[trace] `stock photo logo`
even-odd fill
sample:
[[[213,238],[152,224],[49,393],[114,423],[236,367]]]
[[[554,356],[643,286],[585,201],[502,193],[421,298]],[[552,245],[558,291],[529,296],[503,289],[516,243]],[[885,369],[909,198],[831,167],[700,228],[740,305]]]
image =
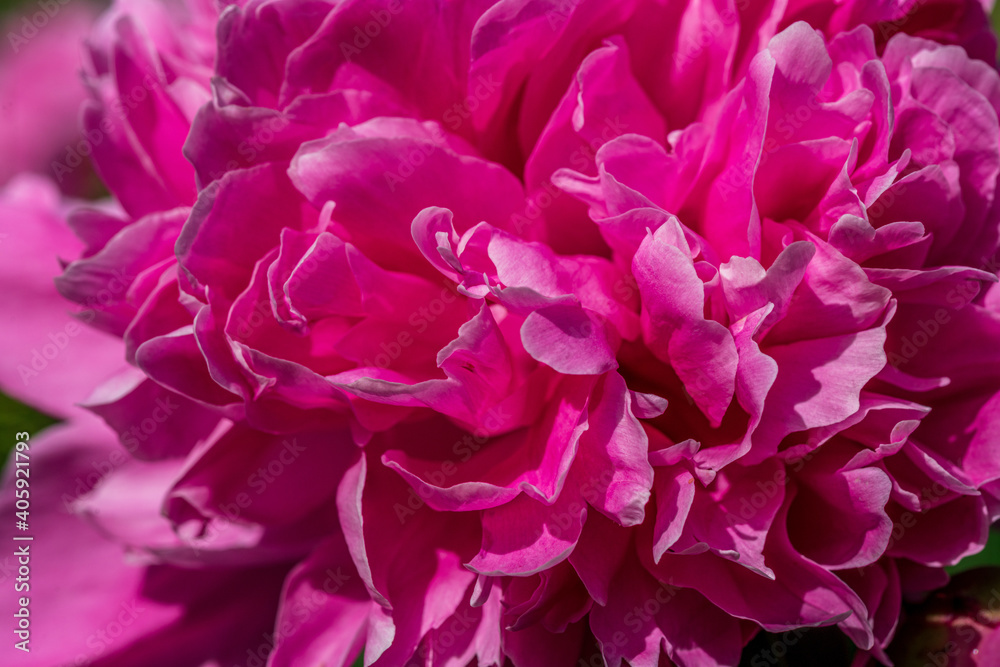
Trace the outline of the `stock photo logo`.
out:
[[[1000,81],[991,0],[119,0],[31,0],[2,8],[5,52],[0,53],[0,405],[4,464],[0,494],[0,665],[58,667],[679,667],[793,665],[1000,666],[1000,546],[991,527],[1000,516]]]

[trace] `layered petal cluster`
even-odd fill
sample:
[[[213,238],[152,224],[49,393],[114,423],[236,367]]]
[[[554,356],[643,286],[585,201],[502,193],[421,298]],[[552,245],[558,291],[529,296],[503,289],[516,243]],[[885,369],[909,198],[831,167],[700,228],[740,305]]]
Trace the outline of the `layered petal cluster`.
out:
[[[135,572],[102,585],[109,605],[132,594],[156,611],[94,663],[123,666],[154,653],[171,665],[234,660],[267,665],[382,665],[735,665],[755,633],[837,625],[867,657],[887,664],[903,598],[942,585],[946,567],[981,549],[1000,510],[1000,293],[997,283],[1000,237],[1000,82],[983,4],[969,0],[896,3],[501,0],[497,2],[257,0],[223,6],[136,0],[113,5],[90,40],[84,128],[97,136],[92,157],[115,201],[56,214],[81,240],[55,284],[91,325],[119,339],[120,365],[101,366],[103,382],[77,400],[112,429],[128,453],[63,503],[129,556]],[[37,445],[57,458],[74,430]],[[101,431],[91,416],[76,416],[75,429]],[[106,447],[108,431],[81,442]],[[95,555],[113,549],[89,536]]]

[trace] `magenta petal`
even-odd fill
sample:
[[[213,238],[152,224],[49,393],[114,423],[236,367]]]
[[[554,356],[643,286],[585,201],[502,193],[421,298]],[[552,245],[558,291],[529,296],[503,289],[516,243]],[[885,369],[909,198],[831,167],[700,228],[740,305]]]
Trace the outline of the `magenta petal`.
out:
[[[743,641],[739,621],[718,608],[694,590],[679,588],[669,583],[660,583],[637,562],[633,560],[619,570],[613,582],[612,593],[606,606],[594,608],[589,622],[609,667],[619,667],[624,659],[637,667],[657,667],[660,663],[661,646],[671,658],[680,664],[703,665],[734,665],[738,663]]]
[[[963,496],[939,507],[928,510],[917,517],[911,513],[907,523],[914,524],[887,547],[887,554],[935,567],[955,564],[968,555],[980,551],[988,538],[989,518],[985,502],[981,497]]]
[[[577,542],[577,547],[570,555],[568,560],[591,596],[598,605],[606,605],[609,596],[611,581],[626,557],[628,550],[632,548],[631,536],[630,532],[599,513],[590,513]]]
[[[467,511],[496,507],[510,501],[521,491],[544,503],[553,503],[566,486],[582,435],[586,430],[586,407],[592,385],[588,380],[572,378],[572,382],[546,410],[538,423],[486,441],[455,429],[443,430],[443,436],[428,428],[421,434],[427,448],[438,453],[439,459],[422,459],[397,450],[389,450],[382,456],[385,465],[400,473],[428,505],[442,511]],[[534,463],[526,468],[522,460],[530,460]]]
[[[602,321],[593,314],[578,306],[554,305],[536,310],[526,318],[521,330],[521,336],[526,351],[539,361],[548,365],[558,372],[571,375],[598,375],[617,368],[613,347]]]
[[[128,302],[134,299],[132,291],[144,269],[172,257],[176,238],[190,210],[186,208],[178,208],[167,212],[152,214],[133,223],[118,233],[97,253],[70,263],[63,274],[56,279],[56,287],[65,298],[87,307],[96,315],[93,319],[96,326],[121,336],[135,313],[135,308]]]
[[[266,164],[256,168],[231,172],[202,191],[177,241],[176,252],[181,265],[201,284],[215,287],[234,299],[247,283],[255,262],[276,244],[289,216],[289,207],[300,205],[301,199],[281,169],[275,164]]]
[[[202,355],[191,327],[185,327],[169,334],[152,339],[143,344],[136,352],[136,364],[152,379],[162,385],[194,400],[208,405],[221,406],[234,405],[238,399],[237,394],[228,391],[215,382]],[[240,407],[233,407],[231,414],[235,416],[241,412]],[[178,363],[178,359],[184,359],[186,363]]]
[[[323,480],[340,478],[354,454],[354,443],[347,433],[303,433],[286,436],[266,434],[243,426],[236,426],[196,454],[188,464],[186,471],[170,493],[168,502],[185,501],[208,513],[223,514],[227,508],[236,507],[235,513],[243,519],[269,525],[292,523],[331,500],[334,491]]]
[[[816,461],[803,477],[803,483],[792,507],[790,518],[798,527],[793,540],[800,551],[816,562],[832,569],[842,569],[862,567],[872,563],[883,553],[890,539],[894,524],[885,509],[890,497],[892,484],[888,474],[877,468],[864,468],[850,471],[816,470],[817,466],[829,466],[824,461]],[[823,539],[819,539],[808,527],[821,520],[832,528]]]
[[[18,314],[16,318],[7,318],[0,323],[6,353],[0,361],[0,385],[5,393],[57,417],[65,417],[80,411],[73,405],[85,399],[96,383],[120,369],[123,364],[121,351],[113,338],[87,327],[97,316],[93,309],[82,312],[77,320],[73,315],[78,309],[61,298],[52,281],[61,273],[60,259],[68,261],[77,258],[82,248],[66,226],[55,188],[40,178],[26,176],[11,183],[0,194],[0,299],[0,305],[6,312]]]
[[[539,625],[516,631],[503,630],[503,652],[519,667],[574,667],[579,664],[581,640],[587,624],[582,621],[571,626],[561,633],[554,633]]]
[[[586,504],[581,497],[565,492],[550,506],[523,495],[504,505],[486,510],[483,515],[483,544],[479,554],[468,563],[468,567],[478,573],[491,576],[510,575],[523,576],[547,569],[566,559],[578,540],[587,515]]]
[[[523,191],[519,182],[501,166],[456,151],[460,144],[447,138],[438,125],[377,119],[356,128],[339,130],[327,138],[303,144],[290,166],[289,175],[302,194],[319,209],[327,200],[336,202],[333,217],[349,231],[351,241],[369,257],[386,267],[394,269],[413,268],[414,253],[411,224],[417,214],[429,206],[447,208],[454,213],[457,229],[461,232],[484,220],[504,228],[523,199]],[[412,161],[402,161],[399,155],[420,155]]]
[[[138,458],[152,460],[185,456],[194,444],[208,435],[220,421],[220,416],[185,397],[170,391],[145,378],[143,373],[131,369],[102,385],[97,392],[91,395],[85,407],[101,417],[117,434],[122,444],[129,453]]]
[[[106,462],[116,466],[94,491],[74,503],[74,508],[103,534],[126,549],[138,563],[166,562],[183,567],[221,566],[225,567],[265,565],[299,557],[312,544],[307,542],[315,537],[294,535],[290,532],[268,535],[263,527],[240,519],[236,508],[226,508],[225,516],[210,517],[191,512],[174,512],[175,524],[164,513],[164,500],[183,473],[183,463],[176,460],[147,463],[131,461],[123,462],[112,454]]]
[[[754,439],[761,444],[761,453],[765,450],[770,451],[787,434],[801,430],[829,425],[841,421],[858,410],[860,405],[859,394],[862,386],[885,366],[884,329],[876,328],[861,333],[794,343],[790,345],[768,348],[767,352],[778,364],[778,375],[768,396],[763,421]]]
[[[632,269],[647,308],[652,323],[663,323],[671,327],[676,327],[676,321],[695,320],[704,318],[704,287],[693,266],[691,259],[691,251],[676,219],[672,219],[644,239],[633,260]]]
[[[318,546],[309,557],[290,572],[284,586],[281,605],[276,620],[277,639],[269,663],[277,667],[291,666],[304,659],[324,662],[333,665],[349,664],[362,649],[369,612],[374,606],[357,574],[342,537],[338,536],[330,538]]]
[[[450,278],[459,279],[459,275],[456,270],[461,271],[459,263],[453,252],[459,241],[458,236],[454,229],[453,214],[447,209],[433,207],[422,210],[413,220],[411,230],[414,241],[426,259],[440,271]]]
[[[410,503],[407,486],[392,472],[383,467],[368,468],[363,455],[343,478],[337,493],[337,505],[348,548],[360,576],[374,600],[381,605],[371,615],[365,652],[366,659],[381,665],[391,665],[406,661],[430,631],[466,607],[476,576],[461,564],[474,553],[474,544],[480,540],[478,522],[470,522],[471,515],[443,515],[419,506],[408,515],[395,514]],[[385,512],[398,516],[398,529],[390,532],[374,521],[364,518],[387,516]],[[480,618],[487,610],[481,607],[470,612]]]
[[[794,293],[789,294],[787,287],[782,291],[791,298],[784,304],[776,304],[783,317],[770,331],[767,341],[773,345],[799,340],[831,337],[874,327],[884,315],[891,297],[890,291],[873,283],[859,266],[848,260],[826,243],[814,241],[815,253],[799,244],[794,244],[785,250],[771,269],[777,274],[792,272],[791,278],[796,284],[803,262],[807,261],[801,281],[794,288]]]
[[[655,485],[656,511],[653,538],[653,560],[659,562],[661,558],[681,537],[696,493],[696,481],[691,473],[676,466],[665,469],[656,479]]]
[[[756,635],[831,625],[857,645],[853,662],[888,661],[903,604],[941,586],[948,567],[983,549],[1000,509],[1000,279],[1000,83],[986,0],[785,2],[626,0],[114,0],[86,39],[82,87],[48,85],[39,49],[65,74],[73,39],[56,28],[26,45],[33,9],[9,34],[15,57],[0,56],[0,91],[25,98],[0,105],[0,145],[10,149],[0,200],[0,302],[6,310],[1,392],[72,422],[32,439],[32,620],[36,649],[12,663],[178,666],[353,664],[361,654],[367,667],[737,665]],[[84,88],[83,137],[46,128]],[[22,459],[8,463],[3,505],[10,514],[25,503]],[[49,163],[61,189],[16,172]],[[97,175],[108,196],[93,200],[88,179]],[[0,579],[20,565],[8,555]]]
[[[653,471],[647,459],[648,439],[634,413],[635,395],[628,391],[624,379],[617,373],[607,373],[599,389],[601,396],[592,395],[587,414],[588,427],[581,437],[580,445],[574,465],[575,475],[590,482],[583,486],[582,493],[589,504],[625,527],[642,523],[653,480]]]
[[[705,319],[705,287],[690,258],[692,252],[683,232],[675,219],[657,229],[644,240],[633,260],[633,269],[643,301],[643,335],[656,356],[672,365],[691,396],[713,425],[719,425],[734,395],[738,355],[732,334],[718,322]]]
[[[775,578],[776,574],[765,552],[766,543],[786,494],[787,474],[780,463],[772,461],[752,468],[744,468],[737,465],[729,466],[720,473],[720,482],[716,489],[695,494],[681,537],[674,546],[674,550],[683,553],[695,553],[706,548],[726,558],[732,559],[755,573],[770,579]]]
[[[261,635],[270,629],[285,566],[247,568],[207,567],[195,570],[164,565],[145,567],[127,564],[121,546],[106,539],[80,518],[67,513],[65,490],[82,481],[84,493],[94,473],[93,463],[105,463],[115,448],[112,435],[92,417],[70,425],[59,427],[30,441],[33,471],[38,475],[32,489],[37,492],[31,512],[31,529],[47,536],[54,550],[32,550],[32,610],[31,663],[41,660],[51,664],[69,664],[81,658],[111,665],[143,664],[158,667],[214,661],[225,663],[242,660],[247,648],[257,649]],[[115,642],[97,641],[100,634],[115,626],[122,629]],[[5,485],[5,507],[14,512],[11,477]],[[58,556],[71,549],[77,556],[71,565]],[[17,599],[12,597],[5,613],[12,615]]]
[[[735,318],[742,318],[770,303],[774,306],[761,325],[761,336],[785,317],[795,292],[816,252],[816,246],[807,242],[795,242],[784,248],[766,272],[755,259],[733,257],[719,268],[728,307]]]
[[[863,610],[863,605],[854,593],[831,573],[794,552],[782,528],[776,527],[775,545],[766,555],[777,577],[773,581],[735,563],[709,553],[697,555],[665,555],[653,572],[669,583],[682,586],[694,585],[708,599],[731,615],[753,620],[772,631],[783,631],[799,625],[827,625],[840,622]],[[755,605],[752,600],[768,599],[767,607]]]
[[[737,349],[732,335],[727,328],[715,321],[701,320],[683,325],[670,339],[668,351],[673,367],[696,403],[709,419],[710,423],[715,426],[720,424],[734,396],[738,361]]]

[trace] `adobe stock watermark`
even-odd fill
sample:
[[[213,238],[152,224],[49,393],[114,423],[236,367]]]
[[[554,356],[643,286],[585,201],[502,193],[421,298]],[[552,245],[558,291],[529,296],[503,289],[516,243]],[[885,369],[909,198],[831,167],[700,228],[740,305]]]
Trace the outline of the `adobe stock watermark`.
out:
[[[401,326],[394,337],[379,342],[379,347],[372,357],[366,357],[361,362],[362,367],[390,368],[401,357],[406,350],[416,343],[425,332],[447,311],[449,306],[463,296],[457,292],[457,286],[446,279],[442,279],[443,286],[437,296],[413,310]],[[246,344],[254,331],[263,326],[273,315],[269,302],[259,301],[246,316],[240,316],[236,321],[235,339]],[[317,270],[321,262],[330,255],[330,250],[319,250],[303,262],[290,285],[295,284]]]
[[[585,142],[583,146],[578,147],[572,151],[568,157],[568,164],[579,172],[585,172],[596,160],[597,153],[602,146],[627,133],[629,126],[619,115],[614,118],[606,117],[601,124],[601,130],[598,136]],[[565,193],[552,183],[550,179],[546,179],[538,189],[528,195],[523,213],[515,213],[510,216],[509,227],[519,235],[526,229],[537,223],[542,217],[543,212],[549,208]]]
[[[256,470],[247,475],[243,487],[248,490],[238,492],[232,496],[231,501],[220,503],[218,509],[221,514],[212,521],[207,521],[204,532],[198,537],[196,542],[190,545],[195,556],[202,557],[210,545],[215,542],[232,527],[238,524],[242,516],[269,487],[295,464],[306,450],[305,446],[299,444],[297,438],[292,437],[283,441],[280,450]]]
[[[83,330],[81,322],[85,325],[93,321],[98,307],[107,307],[117,298],[125,293],[135,277],[121,269],[116,269],[112,274],[106,286],[84,302],[84,310],[78,313],[60,329],[48,333],[42,342],[26,352],[30,357],[27,363],[19,363],[16,370],[25,386],[29,385],[32,380],[47,370],[51,362],[55,361],[71,344]]]
[[[723,32],[726,28],[739,25],[740,13],[750,7],[750,0],[735,0],[734,6],[725,8],[717,17],[713,17],[699,28],[694,39],[686,42],[685,47],[675,54],[674,59],[675,65],[682,66],[688,66],[720,39],[724,37]]]
[[[286,282],[284,288],[289,293],[299,288],[307,278],[315,274],[326,260],[333,256],[334,252],[338,250],[340,246],[325,244],[317,244],[314,251],[310,252],[300,260],[293,274]],[[274,313],[268,300],[259,300],[246,316],[240,316],[235,323],[235,339],[246,344],[256,330],[269,321],[274,321]]]
[[[926,653],[927,660],[922,667],[949,667],[953,665],[967,664],[968,658],[956,660],[963,652],[963,646],[967,647],[975,642],[979,642],[984,639],[972,624],[956,623],[954,627],[957,638],[961,643],[950,639],[938,650],[931,650]],[[1000,611],[1000,590],[995,588],[990,591],[991,596],[985,610],[987,615],[994,616]],[[983,613],[981,608],[979,614]]]
[[[878,22],[878,28],[883,39],[887,40],[896,34],[902,31],[906,24],[931,0],[914,0],[909,3],[900,3],[900,6],[907,6],[901,17],[894,20]]]
[[[442,148],[446,149],[448,139],[441,127],[435,124],[430,124],[431,137],[429,141],[417,143],[405,154],[400,157],[395,169],[383,171],[383,177],[390,192],[395,192],[397,187],[408,179],[416,172],[418,168],[424,165],[429,157]]]
[[[576,7],[580,4],[578,0],[564,0],[555,7],[547,11],[545,15],[549,29],[555,32],[560,30],[571,17]]]
[[[622,630],[615,631],[602,646],[600,650],[586,659],[581,657],[577,662],[578,667],[605,667],[606,663],[602,654],[606,654],[613,663],[628,657],[622,653],[629,642],[630,634],[635,635],[643,632],[650,622],[655,622],[655,616],[674,599],[681,589],[674,584],[674,578],[669,578],[667,582],[661,582],[653,594],[640,604],[636,605],[622,617],[622,622],[628,630],[629,634]]]
[[[495,92],[501,88],[502,83],[494,79],[492,75],[484,76],[480,75],[476,80],[468,95],[462,100],[456,103],[443,114],[442,119],[451,131],[455,132],[467,121],[471,119],[474,112]]]
[[[104,114],[97,128],[85,130],[83,138],[74,145],[67,146],[63,159],[50,163],[51,171],[58,183],[62,183],[64,178],[86,162],[93,153],[95,147],[101,145],[107,136],[111,134],[115,128],[111,115],[117,116],[119,120],[124,120],[152,94],[164,87],[152,74],[146,74],[141,81],[126,93],[120,94],[108,104],[111,114]]]
[[[362,362],[362,366],[387,369],[402,356],[403,352],[410,347],[428,330],[431,325],[444,315],[450,305],[456,302],[461,295],[457,291],[457,286],[446,279],[442,279],[443,286],[437,296],[414,310],[408,317],[406,321],[407,326],[400,329],[395,337],[387,341],[381,341],[379,345],[380,351],[372,358],[365,358]]]
[[[281,132],[291,125],[291,121],[286,115],[282,114],[270,118],[257,126],[251,135],[239,143],[236,148],[239,159],[233,158],[228,161],[223,169],[210,171],[210,177],[212,181],[217,180],[227,173],[254,165],[257,159],[275,140]]]
[[[266,465],[262,465],[248,476],[246,480],[246,487],[252,490],[259,497],[291,466],[297,461],[306,448],[298,443],[295,437],[283,442],[280,450]],[[227,519],[233,521],[239,518],[241,511],[247,509],[252,505],[254,498],[246,492],[239,492],[234,498],[234,502],[220,504],[220,508]]]
[[[71,320],[63,328],[47,334],[46,341],[42,345],[34,347],[30,350],[30,361],[26,364],[22,363],[17,366],[18,373],[24,385],[28,386],[33,379],[37,377],[48,368],[49,364],[53,361],[69,346],[71,341],[83,331],[83,326],[77,321]]]
[[[899,348],[887,354],[888,363],[898,369],[911,361],[937,336],[952,322],[954,313],[959,312],[975,300],[981,291],[982,281],[970,279],[953,286],[945,296],[946,307],[940,307],[927,317],[918,320],[915,329],[900,337]],[[994,256],[985,259],[977,269],[995,275],[1000,271],[1000,257]]]
[[[527,197],[524,212],[510,214],[508,228],[520,235],[527,228],[537,223],[545,210],[551,207],[559,197],[563,196],[563,191],[558,188],[547,179],[538,190],[534,191]]]
[[[397,187],[408,179],[439,149],[448,150],[448,137],[438,124],[432,124],[430,128],[431,136],[429,141],[416,142],[408,152],[400,157],[395,169],[383,171],[383,177],[390,192],[395,192]],[[441,121],[453,132],[457,132],[487,98],[500,88],[500,84],[491,76],[479,76],[469,95],[445,111]]]
[[[372,44],[390,24],[395,16],[402,12],[405,6],[405,0],[390,0],[384,9],[374,9],[369,12],[371,20],[361,25],[356,25],[350,42],[341,40],[339,47],[344,60],[349,62]]]
[[[85,641],[85,645],[89,651],[85,653],[79,653],[73,665],[77,667],[82,667],[93,662],[111,648],[148,608],[139,605],[139,600],[134,599],[120,603],[118,612],[104,627],[90,634]]]
[[[444,655],[464,636],[470,631],[475,631],[479,625],[476,614],[471,607],[464,605],[458,610],[433,633],[430,641],[421,642],[413,656],[405,663],[405,667],[423,667],[434,662],[436,656]]]
[[[255,648],[247,648],[245,667],[265,667],[270,654],[281,641],[291,636],[301,628],[308,619],[326,604],[330,596],[336,595],[353,577],[344,572],[342,566],[335,569],[329,568],[325,570],[323,583],[306,596],[296,598],[289,604],[283,605],[282,613],[273,633],[265,633],[261,636],[262,642]]]
[[[804,102],[775,120],[773,127],[769,127],[761,146],[759,154],[751,150],[744,151],[743,157],[734,167],[727,170],[715,180],[719,185],[719,194],[723,201],[727,201],[736,192],[746,192],[751,185],[757,171],[764,166],[772,155],[786,144],[782,143],[773,135],[776,134],[786,141],[790,140],[796,132],[812,120],[815,114],[823,107],[818,97],[812,96]]]
[[[751,657],[750,663],[751,667],[769,667],[777,664],[789,653],[789,649],[797,644],[806,633],[807,628],[799,628],[787,631],[775,639],[768,647],[763,649]]]
[[[578,489],[583,501],[571,501],[564,511],[551,513],[544,526],[534,528],[533,535],[536,540],[547,533],[554,538],[559,539],[567,538],[575,542],[578,537],[578,527],[582,528],[581,515],[589,507],[602,507],[608,489],[614,481],[615,471],[610,468],[604,468],[600,474],[589,478],[581,484]]]
[[[441,278],[441,288],[433,298],[417,307],[402,321],[396,335],[389,339],[381,341],[373,356],[361,359],[361,366],[385,369],[390,367],[440,318],[447,312],[449,307],[459,299],[465,297],[458,292],[458,286],[446,278]],[[255,331],[274,320],[274,314],[269,301],[259,300],[251,310],[235,319],[234,337],[238,342],[247,343]],[[293,291],[306,279],[317,272],[325,261],[337,250],[339,246],[321,245],[301,260],[293,275],[288,280],[286,288],[289,292]]]
[[[12,49],[15,54],[29,41],[39,34],[70,0],[37,0],[36,5],[40,10],[30,14],[25,13],[22,17],[20,26],[17,32],[12,31],[8,32],[7,37]]]
[[[917,525],[921,514],[906,510],[900,514],[898,518],[893,520],[889,538],[883,553],[889,553],[900,540],[913,528]],[[922,487],[920,497],[926,505],[931,506],[949,493],[948,489],[939,482],[935,481],[932,486]],[[855,573],[861,577],[866,576],[866,566],[854,568]]]
[[[490,439],[490,432],[498,429],[509,420],[510,415],[506,414],[502,406],[494,406],[487,413],[482,426],[469,433],[454,442],[450,451],[453,457],[440,462],[435,469],[426,472],[421,476],[430,485],[443,488],[448,480],[458,473],[460,464],[468,462]],[[422,487],[418,490],[410,485],[406,501],[395,503],[393,509],[401,526],[426,505],[426,500],[431,494]]]
[[[65,492],[61,495],[60,500],[67,512],[72,512],[74,503],[84,496],[100,482],[131,460],[142,443],[152,437],[174,414],[180,406],[168,396],[155,399],[153,410],[145,417],[134,422],[131,427],[118,434],[118,438],[125,451],[115,448],[105,457],[91,462],[92,472],[75,477],[73,492]]]
[[[804,467],[815,455],[819,447],[802,455],[790,458],[772,475],[770,479],[758,480],[755,485],[757,489],[748,495],[741,496],[737,512],[725,511],[726,524],[731,528],[745,527],[747,521],[751,520],[770,503]]]
[[[894,521],[890,537],[885,549],[885,553],[890,552],[894,547],[905,535],[908,531],[917,525],[920,515],[907,510],[902,513],[898,519]],[[922,488],[921,493],[921,498],[929,505],[946,496],[950,492],[947,488],[939,482],[935,481],[932,486]]]

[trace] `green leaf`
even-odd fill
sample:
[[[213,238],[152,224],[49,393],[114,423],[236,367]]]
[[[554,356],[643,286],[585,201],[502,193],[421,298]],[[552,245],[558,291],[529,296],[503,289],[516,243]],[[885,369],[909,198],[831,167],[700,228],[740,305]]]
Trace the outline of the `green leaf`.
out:
[[[15,445],[15,434],[19,432],[27,432],[33,437],[42,430],[58,422],[59,420],[36,410],[0,392],[0,469],[1,471]]]

